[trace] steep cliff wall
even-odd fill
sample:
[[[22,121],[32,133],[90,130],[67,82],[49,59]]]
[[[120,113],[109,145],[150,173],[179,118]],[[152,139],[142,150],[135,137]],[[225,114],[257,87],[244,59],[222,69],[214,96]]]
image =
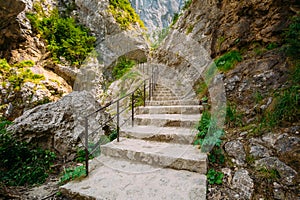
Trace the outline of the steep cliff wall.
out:
[[[175,13],[179,13],[179,12],[183,5],[185,1],[183,0],[172,0],[174,1],[168,0],[130,0],[132,6],[140,16],[141,18],[145,23],[146,27],[147,27],[149,32],[151,32],[155,30],[160,30],[169,26]]]
[[[280,94],[290,94],[291,98],[297,98],[290,88],[300,87],[292,81],[291,73],[297,68],[295,63],[291,62],[284,52],[285,41],[283,34],[289,26],[292,17],[299,12],[299,4],[295,1],[281,1],[275,0],[263,1],[198,1],[194,0],[188,10],[183,13],[171,30],[164,42],[155,53],[153,61],[163,64],[168,67],[170,71],[176,71],[178,75],[171,81],[183,80],[183,88],[187,85],[194,85],[195,94],[203,82],[204,68],[211,65],[212,60],[223,59],[216,64],[220,69],[216,81],[224,81],[227,101],[227,114],[232,114],[227,118],[226,131],[222,147],[227,157],[226,164],[216,167],[226,175],[221,186],[210,186],[208,195],[208,199],[257,199],[261,198],[284,199],[296,199],[299,182],[298,179],[300,170],[298,166],[299,152],[299,123],[292,112],[290,116],[293,120],[282,121],[273,128],[269,128],[274,110],[280,100]],[[232,51],[241,56],[230,69],[224,70],[220,67],[229,61],[223,56]],[[273,180],[268,182],[265,178],[272,170],[279,174]],[[296,99],[295,107],[295,112],[299,114],[299,104]],[[236,124],[232,124],[229,117],[234,117]],[[267,171],[263,176],[261,169],[265,167]],[[286,149],[282,147],[292,145],[293,147]],[[205,95],[213,100],[207,91]],[[219,166],[214,163],[210,167]],[[291,177],[288,181],[283,177]],[[264,190],[260,188],[268,188]]]

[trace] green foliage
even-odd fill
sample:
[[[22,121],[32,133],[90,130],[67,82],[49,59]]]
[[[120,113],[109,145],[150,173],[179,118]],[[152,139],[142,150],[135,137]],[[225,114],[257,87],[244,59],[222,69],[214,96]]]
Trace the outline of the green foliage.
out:
[[[64,184],[68,182],[69,181],[81,178],[85,176],[86,176],[86,171],[85,166],[76,166],[78,167],[74,167],[66,168],[63,173],[61,178],[60,179],[60,184]]]
[[[300,17],[299,15],[292,18],[292,22],[287,30],[284,34],[286,45],[287,43],[286,49],[286,53],[289,57],[290,56],[295,59],[299,59],[300,51]]]
[[[215,60],[215,63],[218,69],[221,71],[225,72],[233,68],[236,63],[242,61],[242,57],[240,53],[238,51],[234,50],[227,53],[226,53],[222,56]]]
[[[217,184],[219,185],[222,184],[224,175],[222,172],[219,172],[213,169],[210,169],[207,174],[207,178],[208,182],[210,185]]]
[[[32,82],[38,84],[40,81],[45,79],[46,78],[42,75],[38,74],[34,74],[30,69],[34,64],[34,62],[32,61],[23,61],[12,66],[9,65],[5,59],[0,59],[0,71],[3,78],[3,82],[5,80],[9,81],[12,85],[13,89],[17,90],[21,90],[20,89],[23,83],[28,82]]]
[[[220,165],[224,164],[225,160],[225,157],[221,148],[217,146],[218,147],[214,147],[212,151],[208,154],[208,159],[211,165],[212,164],[220,164]]]
[[[194,29],[194,25],[189,25],[187,29],[186,34],[190,34],[193,30]]]
[[[202,144],[207,133],[209,128],[210,124],[211,115],[209,111],[204,111],[202,114],[202,116],[198,125],[197,126],[197,130],[200,132],[198,132],[196,141],[193,143],[196,145],[202,145]]]
[[[281,92],[276,94],[275,100],[276,104],[275,103],[274,109],[271,116],[269,116],[269,119],[273,120],[277,123],[279,123],[283,121],[293,122],[295,121],[299,121],[300,111],[300,92],[300,87],[298,86],[293,86],[291,87],[286,89]]]
[[[278,45],[279,44],[275,43],[272,42],[268,44],[266,48],[268,50],[272,50],[278,47]]]
[[[94,48],[96,38],[88,35],[88,29],[80,25],[77,25],[74,19],[69,17],[65,18],[60,17],[58,11],[54,10],[49,17],[45,17],[38,12],[38,14],[27,13],[27,17],[30,21],[32,25],[41,35],[48,43],[47,49],[51,51],[53,58],[57,61],[61,61],[59,57],[63,57],[67,60],[73,65],[78,65],[82,63],[87,56]]]
[[[278,180],[280,177],[280,176],[279,172],[275,169],[269,168],[271,169],[264,167],[257,169],[258,175],[257,173],[258,177],[259,177],[267,180],[271,182]]]
[[[174,17],[173,15],[171,26],[173,26],[178,20],[180,15],[178,13],[174,13]]]
[[[117,130],[113,130],[111,134],[109,136],[109,141],[112,141],[116,139],[117,137]]]
[[[185,10],[189,8],[192,2],[192,0],[186,0],[184,6],[183,5],[183,10]]]
[[[128,59],[124,57],[121,57],[117,62],[112,71],[113,80],[117,80],[119,79],[126,73],[136,64],[135,61]]]
[[[143,22],[132,7],[129,1],[127,0],[109,0],[110,6],[109,5],[109,10],[112,14],[115,19],[119,25],[120,25],[121,29],[125,30],[130,28],[131,24],[138,23],[140,27],[145,29],[145,26]]]
[[[226,108],[226,117],[225,121],[227,125],[228,124],[229,127],[236,127],[241,126],[243,125],[242,118],[242,114],[238,113],[237,108],[236,110],[236,105],[230,104],[228,104]]]
[[[1,171],[0,176],[0,182],[6,185],[16,186],[21,185],[30,185],[44,182],[48,176],[48,172],[52,163],[56,157],[54,153],[47,150],[43,150],[39,148],[33,148],[28,144],[15,140],[6,130],[6,126],[11,123],[7,121],[1,121],[0,126],[0,167]]]

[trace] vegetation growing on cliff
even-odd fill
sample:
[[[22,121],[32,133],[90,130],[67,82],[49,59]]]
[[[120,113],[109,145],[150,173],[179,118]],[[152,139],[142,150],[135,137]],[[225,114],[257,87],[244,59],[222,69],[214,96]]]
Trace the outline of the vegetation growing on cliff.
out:
[[[141,28],[146,29],[144,24],[143,22],[132,7],[129,1],[127,0],[109,0],[110,5],[109,6],[109,10],[112,14],[115,19],[119,25],[120,25],[121,29],[126,30],[132,28],[131,25],[137,23]]]
[[[0,184],[17,186],[22,185],[30,185],[44,182],[48,176],[49,171],[52,164],[56,157],[54,153],[50,151],[46,150],[46,151],[39,148],[33,147],[26,143],[17,141],[11,134],[7,132],[6,127],[12,123],[3,119],[0,119],[0,172]]]
[[[45,16],[43,9],[36,9],[36,14],[31,13],[27,13],[27,17],[30,21],[32,25],[39,34],[46,40],[48,45],[47,48],[51,52],[53,57],[55,61],[62,61],[62,56],[73,65],[77,66],[81,64],[88,55],[94,48],[96,38],[89,35],[89,30],[81,25],[78,25],[74,19],[70,17],[66,17],[64,18],[59,15],[58,10],[53,10],[50,16]]]
[[[34,61],[23,61],[12,66],[8,64],[6,60],[4,59],[0,59],[0,73],[2,77],[0,79],[2,86],[6,86],[7,83],[10,83],[13,90],[19,91],[20,90],[22,85],[26,82],[31,82],[37,84],[39,84],[40,81],[45,79],[46,78],[42,75],[33,73],[30,68],[34,65]]]

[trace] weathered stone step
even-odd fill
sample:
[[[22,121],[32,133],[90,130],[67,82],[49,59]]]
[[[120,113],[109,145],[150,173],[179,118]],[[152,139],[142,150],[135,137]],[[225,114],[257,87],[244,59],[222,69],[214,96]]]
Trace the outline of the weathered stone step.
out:
[[[155,141],[166,142],[184,144],[192,144],[193,141],[196,134],[196,130],[194,129],[185,128],[173,127],[166,127],[146,126],[136,126],[132,127],[122,127],[121,129],[121,133],[120,133],[122,137],[132,138],[139,139]]]
[[[186,170],[200,173],[205,174],[207,170],[206,161],[207,157],[206,154],[200,153],[200,150],[196,147],[192,145],[179,144],[159,142],[147,141],[136,139],[125,138],[121,137],[120,142],[114,141],[105,145],[101,146],[101,153],[106,156],[121,158],[155,166],[165,167],[170,168],[181,170]]]
[[[180,98],[181,97],[172,96],[168,97],[151,97],[151,100],[156,101],[164,101],[179,100]]]
[[[138,125],[148,125],[162,127],[185,127],[189,128],[194,127],[199,122],[201,115],[199,114],[184,115],[182,114],[140,114],[135,116],[135,124]]]
[[[154,106],[138,107],[138,113],[141,114],[198,114],[203,110],[203,106],[199,105],[175,105],[173,106]]]
[[[158,168],[148,165],[117,159],[110,157],[100,156],[92,161],[98,166],[92,171],[88,177],[83,179],[79,182],[75,181],[70,182],[60,187],[61,193],[74,200],[89,199],[127,200],[138,199],[153,199],[160,200],[164,199],[183,200],[206,200],[206,176],[201,174],[182,170],[164,169]]]
[[[199,101],[197,100],[171,100],[169,101],[146,101],[146,105],[150,106],[154,106],[163,105],[161,106],[168,105],[199,105]]]

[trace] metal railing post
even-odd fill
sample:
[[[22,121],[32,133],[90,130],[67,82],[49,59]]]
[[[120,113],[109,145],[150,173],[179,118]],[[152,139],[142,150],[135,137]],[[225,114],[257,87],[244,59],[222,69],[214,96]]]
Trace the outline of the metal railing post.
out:
[[[143,98],[144,108],[146,105],[146,80],[144,80],[144,84],[143,89],[144,94]]]
[[[132,115],[132,128],[134,125],[134,102],[135,104],[134,99],[134,91],[132,94],[132,103],[131,101],[132,105],[132,109],[131,107]]]
[[[120,130],[119,123],[119,101],[117,101],[117,142],[119,142],[119,128]]]
[[[151,101],[151,77],[149,80],[149,101]]]
[[[88,171],[89,173],[88,167],[89,169],[89,159],[88,144],[88,117],[85,117],[85,158],[86,172],[86,176],[88,176]]]

